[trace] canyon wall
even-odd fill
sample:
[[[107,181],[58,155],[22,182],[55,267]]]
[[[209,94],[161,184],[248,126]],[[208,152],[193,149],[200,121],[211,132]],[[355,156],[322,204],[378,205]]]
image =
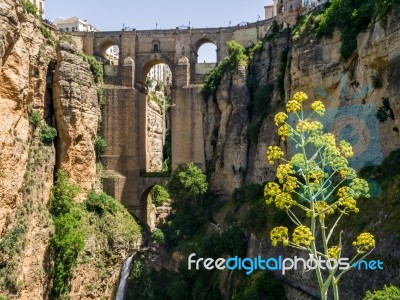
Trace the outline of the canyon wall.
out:
[[[95,141],[100,119],[100,107],[98,99],[98,91],[88,62],[78,53],[75,45],[66,36],[57,36],[44,23],[21,6],[20,1],[4,0],[0,5],[0,121],[0,298],[15,299],[52,299],[51,292],[54,267],[51,239],[54,235],[53,217],[50,208],[51,190],[53,186],[55,172],[61,169],[66,170],[72,182],[80,185],[80,193],[76,199],[77,203],[85,200],[88,190],[100,191],[101,185],[96,169]],[[137,234],[137,224],[126,211],[119,210],[115,217],[110,216],[105,221],[113,231],[91,225],[87,219],[88,232],[83,256],[78,258],[78,265],[71,275],[71,299],[99,299],[104,296],[111,298],[117,285],[120,267],[125,257],[140,245],[140,238]],[[98,249],[108,249],[106,254]]]
[[[263,51],[255,56],[247,71],[235,70],[223,76],[215,101],[211,97],[204,102],[205,143],[207,167],[211,174],[211,189],[222,197],[231,194],[235,188],[245,184],[266,182],[275,178],[274,166],[270,166],[266,158],[267,147],[271,145],[280,145],[285,151],[290,153],[289,145],[279,139],[273,119],[276,112],[284,110],[285,101],[298,91],[305,91],[311,100],[322,100],[326,108],[324,124],[328,130],[353,143],[356,156],[350,162],[358,170],[366,166],[379,165],[392,151],[400,148],[399,120],[400,116],[399,105],[400,101],[399,84],[399,57],[400,9],[394,9],[385,27],[381,22],[376,22],[358,36],[356,52],[347,60],[341,59],[339,50],[341,45],[340,35],[337,31],[332,38],[317,39],[314,32],[309,32],[306,37],[294,41],[286,31],[281,32],[279,36],[264,42]],[[379,243],[372,257],[389,262],[384,271],[354,271],[347,274],[342,284],[341,294],[344,299],[360,299],[365,293],[365,289],[381,289],[385,283],[394,282],[398,273],[398,265],[391,262],[400,260],[399,243],[399,236],[395,228],[382,229],[385,223],[384,216],[390,214],[391,203],[387,208],[383,205],[369,216],[374,224],[366,227],[376,235]],[[312,272],[291,272],[285,276],[274,274],[285,282],[288,299],[313,299],[319,295]],[[283,247],[272,247],[269,237],[269,231],[251,235],[247,257],[276,257],[280,255],[291,257],[299,253]],[[258,97],[257,90],[264,93],[264,105],[268,107],[262,122],[257,122],[257,111],[253,110]],[[376,114],[386,98],[389,102],[393,115],[383,122],[378,121]],[[357,233],[352,230],[346,236],[346,240],[352,240]],[[257,82],[256,89],[252,88],[253,81]],[[272,228],[280,224],[270,224]],[[253,131],[255,125],[259,130]],[[382,201],[376,198],[372,201]]]

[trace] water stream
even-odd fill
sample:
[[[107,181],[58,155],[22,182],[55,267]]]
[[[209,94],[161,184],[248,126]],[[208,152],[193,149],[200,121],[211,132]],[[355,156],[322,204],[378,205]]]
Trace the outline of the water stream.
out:
[[[134,253],[132,256],[128,257],[125,261],[121,270],[119,284],[116,296],[116,300],[123,300],[124,298],[125,290],[127,279],[128,278],[132,263],[132,260],[134,256]]]

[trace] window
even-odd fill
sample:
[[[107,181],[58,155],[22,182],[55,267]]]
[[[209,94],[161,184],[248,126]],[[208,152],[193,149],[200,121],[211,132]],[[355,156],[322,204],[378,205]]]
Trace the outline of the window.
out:
[[[159,45],[158,44],[154,44],[153,49],[154,52],[159,52]]]

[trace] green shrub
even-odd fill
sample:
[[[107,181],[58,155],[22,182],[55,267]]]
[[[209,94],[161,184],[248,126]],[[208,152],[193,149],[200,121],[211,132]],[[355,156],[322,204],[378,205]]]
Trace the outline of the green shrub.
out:
[[[164,204],[163,203],[167,202],[170,200],[170,196],[168,192],[162,187],[158,185],[155,185],[151,191],[151,197],[153,202],[156,206],[160,206]]]
[[[29,124],[35,128],[38,126],[41,120],[41,115],[39,111],[33,110],[30,113],[29,120]]]
[[[86,207],[89,212],[94,212],[99,215],[101,215],[106,211],[112,214],[115,214],[118,210],[118,205],[116,200],[110,196],[105,193],[101,192],[102,193],[97,193],[91,190],[88,194],[87,199],[85,202]]]
[[[32,3],[28,0],[21,0],[21,3],[24,9],[29,13],[35,15],[37,14],[37,10],[34,4]]]
[[[248,185],[245,185],[235,189],[233,192],[231,197],[233,201],[237,204],[242,204],[248,202],[253,202],[258,200],[263,199],[263,186],[259,184],[252,184]]]
[[[396,286],[392,285],[387,286],[386,284],[383,289],[372,292],[371,291],[367,291],[366,296],[362,299],[365,300],[385,300],[400,299],[400,288]]]
[[[212,95],[215,100],[217,90],[224,74],[224,73],[237,68],[240,66],[247,66],[249,62],[249,57],[246,50],[243,46],[238,43],[234,41],[230,41],[227,43],[228,51],[228,56],[223,59],[216,67],[216,68],[209,73],[205,80],[202,92],[204,99],[208,99]]]
[[[106,103],[105,92],[103,83],[102,85],[101,83],[97,90],[98,102],[101,106],[105,105]]]
[[[400,4],[400,0],[386,0],[382,1],[375,1],[375,11],[374,16],[375,14],[376,19],[380,20],[382,24],[386,27],[387,19],[387,17],[390,13],[395,5],[399,5]]]
[[[52,192],[50,204],[54,222],[55,231],[50,241],[52,251],[54,259],[54,268],[52,293],[54,297],[58,299],[67,297],[69,290],[69,284],[71,276],[71,270],[76,265],[78,256],[84,248],[87,233],[82,225],[81,219],[84,215],[84,211],[74,200],[80,190],[78,186],[70,182],[68,175],[65,171],[60,170],[57,174],[57,180]]]
[[[250,276],[242,276],[237,284],[234,288],[233,293],[233,299],[241,300],[256,299],[264,299],[264,295],[268,295],[267,299],[274,300],[286,300],[284,284],[273,278],[271,274],[264,271],[253,272]]]
[[[94,149],[95,147],[96,156],[98,157],[105,153],[107,147],[107,143],[106,143],[105,139],[100,136],[97,136],[95,140]]]
[[[80,187],[77,185],[70,182],[69,177],[67,172],[63,170],[57,171],[57,178],[56,183],[53,188],[52,191],[50,205],[50,210],[53,216],[59,216],[67,213],[71,211],[74,203],[73,199],[77,196],[80,191]]]
[[[160,245],[163,245],[165,243],[165,239],[164,234],[161,229],[157,228],[152,233],[152,239],[153,243]]]
[[[48,145],[51,144],[57,135],[57,130],[54,128],[50,126],[45,123],[44,122],[41,126],[41,134],[40,138],[43,143]]]
[[[376,71],[371,76],[372,85],[375,89],[379,89],[382,88],[383,83],[382,82],[382,74],[380,72]]]
[[[341,38],[342,44],[340,50],[341,56],[345,59],[349,58],[357,48],[357,37],[359,33],[366,30],[374,15],[374,0],[332,0],[329,6],[321,16],[317,32],[317,37],[331,37],[335,29],[338,28],[341,34]]]
[[[206,177],[201,170],[197,167],[192,162],[183,166],[179,166],[173,173],[170,179],[167,184],[167,189],[173,200],[178,204],[182,204],[182,207],[186,207],[186,206],[194,201],[195,205],[197,199],[201,199],[207,190],[208,189],[208,185]]]
[[[94,80],[95,83],[102,83],[103,81],[103,65],[101,62],[97,61],[95,57],[81,53],[78,54],[83,58],[83,60],[89,64]]]
[[[40,29],[40,30],[43,36],[47,39],[51,39],[52,37],[50,32],[48,28],[42,23],[41,22]]]
[[[377,119],[382,123],[386,121],[388,118],[392,118],[390,119],[394,120],[394,113],[391,107],[389,99],[390,98],[384,97],[383,96],[382,101],[383,105],[379,107],[376,115]]]

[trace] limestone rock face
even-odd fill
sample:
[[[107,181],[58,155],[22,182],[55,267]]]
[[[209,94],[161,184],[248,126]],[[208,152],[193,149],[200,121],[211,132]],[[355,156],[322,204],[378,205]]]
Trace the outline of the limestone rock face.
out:
[[[47,209],[53,178],[55,159],[54,147],[45,145],[40,140],[40,126],[32,126],[29,121],[34,110],[43,120],[45,115],[51,116],[46,107],[46,80],[49,61],[55,58],[55,53],[43,37],[37,26],[37,21],[33,16],[25,14],[18,1],[5,0],[0,2],[0,194],[0,295],[6,295],[10,299],[42,299],[46,297],[49,286],[49,277],[48,272],[50,268],[47,250],[48,241],[52,231],[51,221]]]
[[[95,184],[96,172],[94,144],[97,133],[99,121],[100,111],[97,95],[97,89],[93,82],[93,78],[88,64],[78,55],[72,52],[72,48],[61,43],[57,50],[57,55],[58,61],[54,75],[53,94],[57,128],[59,137],[57,151],[57,168],[65,170],[69,173],[71,180],[79,184],[82,189],[81,198],[89,190],[95,188]]]
[[[239,186],[243,180],[243,176],[247,163],[247,125],[249,117],[247,108],[250,100],[248,91],[246,85],[246,70],[243,67],[231,75],[226,74],[223,78],[217,93],[217,104],[209,103],[206,109],[206,114],[208,119],[212,124],[208,123],[206,135],[209,139],[206,140],[206,159],[210,159],[211,153],[214,153],[212,159],[209,163],[209,167],[213,170],[211,177],[211,188],[218,194],[223,196],[231,193],[235,187]]]
[[[148,148],[146,152],[147,158],[147,172],[156,172],[161,171],[163,164],[163,150],[165,131],[165,117],[162,112],[159,106],[153,101],[148,101],[147,108],[147,142]]]
[[[272,86],[271,99],[264,104],[269,106],[268,114],[260,125],[260,129],[257,141],[251,140],[245,134],[254,117],[245,106],[253,100],[249,98],[246,83],[238,74],[225,75],[220,85],[215,103],[209,98],[204,104],[204,123],[205,153],[208,169],[211,175],[211,188],[219,194],[227,195],[242,184],[261,183],[275,178],[275,169],[268,165],[266,154],[267,147],[271,145],[279,145],[290,155],[290,145],[280,140],[277,135],[273,117],[276,112],[284,110],[285,102],[281,101],[279,88],[282,83],[277,80],[282,71],[285,70],[283,85],[286,101],[297,91],[305,91],[311,100],[320,100],[326,105],[326,113],[323,121],[327,130],[352,143],[355,153],[355,159],[351,162],[357,170],[366,165],[379,165],[392,151],[400,148],[399,128],[400,110],[400,20],[400,11],[397,7],[393,12],[385,26],[378,22],[370,25],[368,29],[358,36],[357,49],[348,60],[341,59],[339,50],[341,46],[340,35],[337,31],[332,38],[318,40],[312,32],[302,41],[281,38],[264,44],[264,52],[255,56],[248,72],[257,82]],[[361,272],[350,272],[341,289],[342,297],[348,299],[360,299],[365,293],[365,288],[380,289],[384,283],[393,282],[397,270],[393,268],[384,272],[366,275]],[[288,299],[311,299],[319,295],[312,272],[291,272],[284,276],[277,275],[287,284],[286,291]],[[252,235],[249,243],[248,257],[277,257],[283,253],[287,256],[299,255],[286,249],[272,247],[268,237]],[[379,231],[380,223],[384,218],[384,211],[376,214],[377,225],[375,235],[379,236],[380,250],[376,249],[375,257],[384,257],[385,253],[392,253],[394,261],[399,259],[398,242],[394,242],[395,236]],[[376,114],[385,99],[389,100],[393,115],[383,122],[378,121]],[[290,46],[286,68],[283,64],[282,53]],[[246,171],[241,174],[237,171],[239,167]],[[238,91],[238,86],[242,86],[242,90]],[[349,235],[346,239],[355,239]]]

